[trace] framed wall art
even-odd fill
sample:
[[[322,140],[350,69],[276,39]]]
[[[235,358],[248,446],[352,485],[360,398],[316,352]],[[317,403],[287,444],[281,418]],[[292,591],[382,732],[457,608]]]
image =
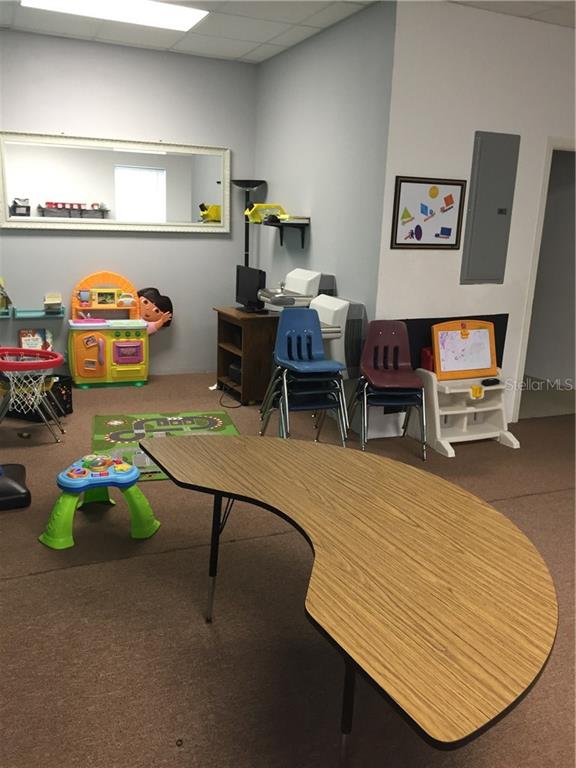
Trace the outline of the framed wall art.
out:
[[[391,242],[391,248],[422,249],[459,249],[466,185],[466,181],[460,180],[396,176]]]

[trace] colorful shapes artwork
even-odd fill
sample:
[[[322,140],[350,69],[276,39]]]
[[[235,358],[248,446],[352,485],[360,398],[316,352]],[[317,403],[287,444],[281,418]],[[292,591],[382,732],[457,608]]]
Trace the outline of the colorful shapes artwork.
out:
[[[458,249],[460,245],[461,232],[466,186],[466,182],[452,179],[408,177],[396,176],[391,241],[391,248],[420,249],[426,248],[435,249]]]
[[[440,209],[441,212],[444,213],[452,209],[454,205],[454,198],[452,194],[449,194],[444,197],[444,205]]]
[[[409,230],[408,234],[404,238],[405,240],[414,239],[420,241],[422,237],[423,231],[422,233],[422,228],[420,225],[416,225],[414,229]]]
[[[428,221],[430,219],[435,215],[435,211],[431,208],[429,208],[426,204],[422,203],[420,205],[420,211],[421,215],[425,217],[424,222]]]
[[[401,216],[401,223],[404,224],[411,222],[414,218],[407,208],[404,208],[404,209]]]

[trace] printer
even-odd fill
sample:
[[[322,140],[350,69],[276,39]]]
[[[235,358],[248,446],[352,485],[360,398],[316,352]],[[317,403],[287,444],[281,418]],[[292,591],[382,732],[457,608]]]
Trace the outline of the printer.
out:
[[[279,288],[275,289],[263,288],[258,293],[258,299],[268,305],[268,309],[276,309],[280,307],[308,307],[312,299],[320,293],[335,295],[335,276],[311,270],[296,268],[287,274],[285,279],[281,282]]]
[[[265,302],[267,309],[280,310],[296,307],[309,307],[315,309],[319,315],[326,356],[344,363],[346,367],[345,377],[354,378],[358,376],[363,342],[366,334],[367,320],[366,308],[362,303],[336,297],[336,284],[334,276],[315,271],[298,268],[288,273],[278,289],[261,289],[258,293],[259,300]]]

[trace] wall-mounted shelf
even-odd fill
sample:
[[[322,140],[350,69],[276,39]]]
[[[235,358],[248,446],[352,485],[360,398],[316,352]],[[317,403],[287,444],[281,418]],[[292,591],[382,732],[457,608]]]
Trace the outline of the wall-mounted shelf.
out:
[[[51,208],[37,205],[37,217],[56,218],[94,219],[103,219],[107,217],[110,209],[102,208],[93,209],[69,208]]]
[[[57,311],[46,311],[42,309],[35,309],[29,310],[12,307],[12,311],[7,316],[17,320],[40,319],[57,319],[65,317],[65,308],[63,307]],[[1,314],[0,317],[4,317]]]
[[[301,247],[304,248],[305,229],[310,225],[310,218],[301,218],[286,221],[274,222],[263,221],[264,225],[274,227],[280,230],[280,245],[283,246],[284,236],[284,228],[298,229],[300,230],[301,240]]]

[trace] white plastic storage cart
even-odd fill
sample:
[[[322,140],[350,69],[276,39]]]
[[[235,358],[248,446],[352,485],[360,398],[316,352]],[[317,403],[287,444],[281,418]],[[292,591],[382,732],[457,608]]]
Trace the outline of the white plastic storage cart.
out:
[[[428,425],[428,443],[432,449],[445,456],[450,458],[455,456],[454,443],[476,440],[493,439],[511,448],[520,448],[520,443],[508,429],[504,405],[504,395],[505,385],[501,383],[490,386],[482,386],[482,378],[438,381],[436,373],[420,368],[416,370],[424,383],[426,412]]]

